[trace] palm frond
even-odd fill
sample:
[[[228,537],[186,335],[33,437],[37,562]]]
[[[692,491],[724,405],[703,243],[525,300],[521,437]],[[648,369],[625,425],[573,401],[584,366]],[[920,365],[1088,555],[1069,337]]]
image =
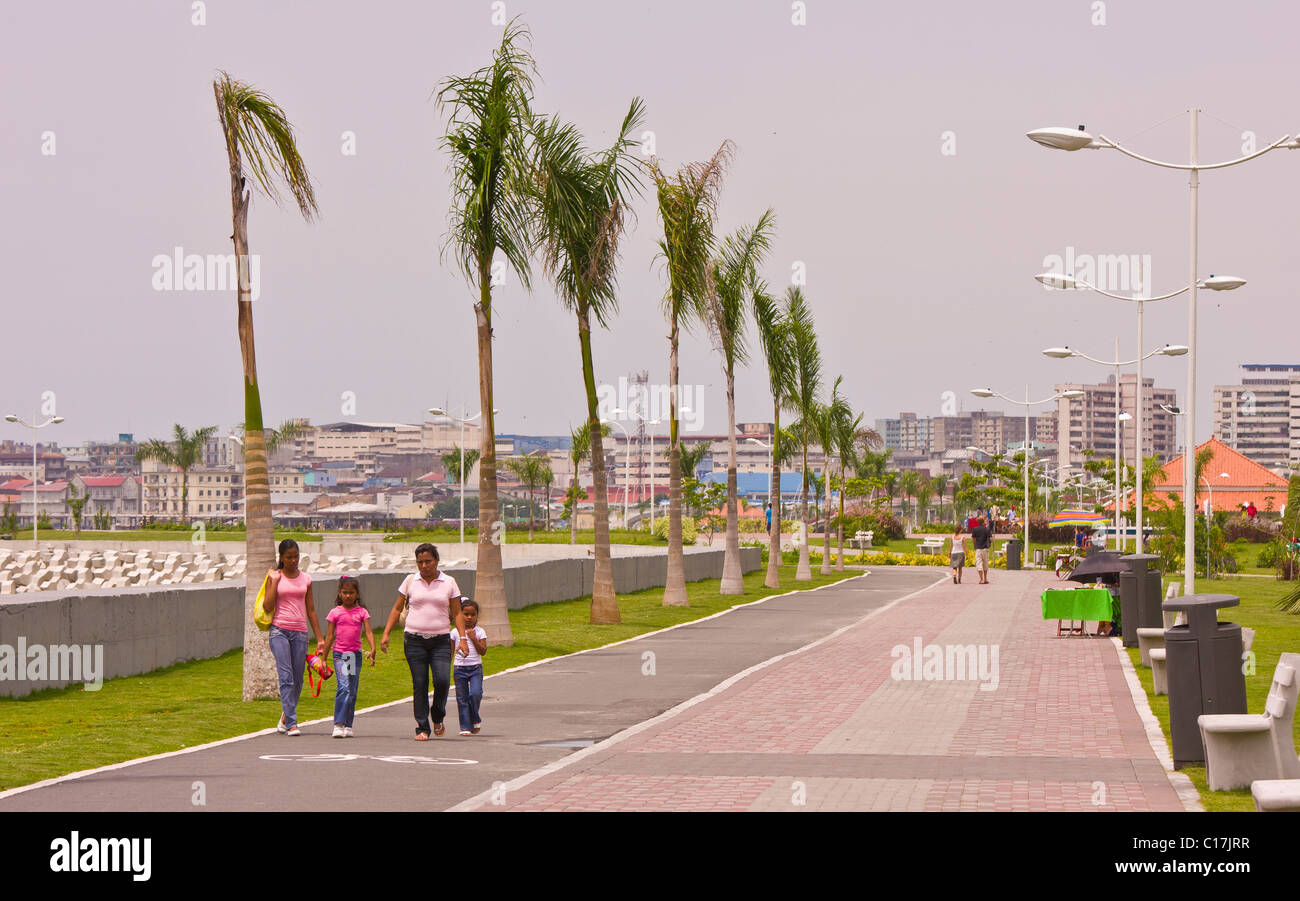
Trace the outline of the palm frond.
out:
[[[227,72],[221,70],[213,85],[223,132],[231,157],[240,160],[242,177],[250,176],[267,196],[280,204],[282,197],[282,186],[292,197],[304,219],[311,221],[319,212],[312,180],[297,146],[295,133],[284,112],[268,95],[249,84],[232,79]]]
[[[447,131],[441,143],[449,158],[452,198],[443,255],[451,251],[463,275],[472,284],[486,276],[496,252],[500,251],[525,287],[531,288],[529,261],[533,245],[533,212],[530,200],[530,141],[532,78],[537,69],[527,48],[532,39],[527,29],[513,20],[506,29],[491,64],[466,76],[445,78],[435,93],[439,110],[448,113]]]

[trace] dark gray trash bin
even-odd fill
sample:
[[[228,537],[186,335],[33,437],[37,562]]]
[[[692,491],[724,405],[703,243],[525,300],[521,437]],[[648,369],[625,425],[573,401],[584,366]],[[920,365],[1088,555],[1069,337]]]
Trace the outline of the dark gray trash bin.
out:
[[[1020,570],[1022,567],[1021,563],[1023,547],[1023,542],[1019,539],[1012,539],[1007,542],[1006,554],[1007,570]]]
[[[1239,597],[1223,594],[1197,594],[1181,596],[1164,603],[1165,609],[1186,612],[1187,624],[1173,627],[1165,631],[1171,739],[1174,762],[1177,768],[1204,762],[1205,757],[1202,739],[1197,720],[1201,714],[1237,714],[1247,712],[1244,676],[1241,667],[1241,627],[1235,623],[1217,621],[1217,609],[1239,605]]]
[[[1123,646],[1128,647],[1138,647],[1137,628],[1163,628],[1161,585],[1160,571],[1147,569],[1150,563],[1159,559],[1155,555],[1133,554],[1119,558],[1130,566],[1130,571],[1119,573],[1121,616],[1123,627]]]

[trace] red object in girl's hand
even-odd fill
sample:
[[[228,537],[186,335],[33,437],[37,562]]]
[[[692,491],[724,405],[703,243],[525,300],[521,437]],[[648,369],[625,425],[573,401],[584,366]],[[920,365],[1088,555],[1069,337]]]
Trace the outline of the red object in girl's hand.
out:
[[[312,654],[307,658],[306,669],[309,683],[314,690],[313,697],[319,697],[320,691],[326,681],[333,676],[333,670],[325,660],[319,654]],[[312,677],[313,673],[321,679],[318,684]]]

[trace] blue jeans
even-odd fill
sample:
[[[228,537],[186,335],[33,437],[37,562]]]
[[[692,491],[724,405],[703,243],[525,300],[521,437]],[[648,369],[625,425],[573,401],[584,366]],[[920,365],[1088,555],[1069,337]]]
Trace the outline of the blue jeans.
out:
[[[470,666],[453,666],[460,731],[469,731],[480,722],[480,705],[482,697],[483,670],[481,663]]]
[[[414,715],[419,733],[430,734],[430,715],[435,724],[442,724],[446,714],[446,704],[450,686],[452,651],[450,636],[445,634],[430,638],[403,633],[404,652],[412,675]],[[429,702],[429,680],[431,672],[434,686],[433,701]]]
[[[359,680],[362,663],[362,651],[345,652],[332,651],[334,673],[336,681],[336,694],[333,719],[334,725],[352,727],[357,700]]]
[[[308,648],[308,632],[290,631],[272,625],[269,630],[269,644],[276,663],[283,716],[286,727],[293,728],[296,724],[296,710],[303,686]]]

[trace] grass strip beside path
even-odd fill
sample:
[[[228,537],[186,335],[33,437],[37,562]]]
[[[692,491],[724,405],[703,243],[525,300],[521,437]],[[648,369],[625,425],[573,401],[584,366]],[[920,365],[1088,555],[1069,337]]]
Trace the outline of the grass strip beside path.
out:
[[[1273,605],[1293,587],[1293,583],[1259,579],[1222,580],[1197,578],[1197,593],[1218,593],[1239,596],[1241,605],[1221,611],[1220,619],[1255,629],[1256,635],[1252,649],[1255,655],[1255,672],[1245,676],[1248,713],[1262,714],[1274,671],[1282,652],[1300,652],[1300,617],[1281,612]],[[1254,803],[1249,788],[1231,791],[1212,791],[1208,788],[1205,766],[1189,766],[1178,771],[1188,775],[1199,792],[1204,808],[1209,812],[1255,811]],[[1169,719],[1169,697],[1153,695],[1152,670],[1141,665],[1138,648],[1126,649],[1148,698],[1152,711],[1159,721],[1167,742],[1172,749]],[[1294,724],[1294,739],[1300,743],[1300,716]],[[1166,578],[1164,588],[1172,581],[1177,581],[1180,574],[1174,574],[1173,578]]]
[[[279,699],[241,702],[242,649],[215,658],[182,663],[141,675],[106,680],[98,692],[85,692],[80,686],[47,690],[17,699],[0,699],[0,791],[61,775],[223,739],[271,727],[279,720]],[[719,579],[688,583],[689,607],[663,607],[661,587],[618,596],[623,623],[599,627],[589,624],[590,597],[557,603],[533,605],[509,614],[516,644],[509,648],[490,647],[484,658],[485,676],[530,662],[596,647],[693,620],[778,593],[816,587],[860,575],[855,570],[824,576],[814,573],[812,582],[794,582],[794,566],[781,568],[781,590],[764,588],[765,569],[746,575],[744,596],[719,594]],[[400,634],[394,634],[388,654],[378,653],[376,667],[362,666],[358,708],[411,697],[410,672],[403,656]],[[331,679],[316,699],[305,686],[299,709],[300,722],[332,716],[335,684]],[[392,599],[370,598],[366,600],[374,618],[381,620]]]

